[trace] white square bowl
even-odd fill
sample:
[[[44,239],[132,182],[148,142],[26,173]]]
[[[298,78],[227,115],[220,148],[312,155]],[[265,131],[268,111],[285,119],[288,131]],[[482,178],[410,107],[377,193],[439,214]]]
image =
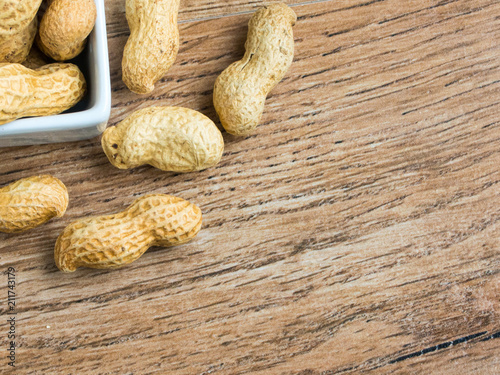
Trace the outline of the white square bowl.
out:
[[[89,36],[88,44],[82,53],[73,62],[77,64],[83,72],[87,82],[87,93],[84,99],[74,107],[61,114],[49,116],[23,118],[0,126],[0,147],[5,147],[74,141],[92,138],[102,133],[105,129],[110,115],[111,103],[111,92],[104,0],[95,0],[97,11],[96,23],[94,29]]]

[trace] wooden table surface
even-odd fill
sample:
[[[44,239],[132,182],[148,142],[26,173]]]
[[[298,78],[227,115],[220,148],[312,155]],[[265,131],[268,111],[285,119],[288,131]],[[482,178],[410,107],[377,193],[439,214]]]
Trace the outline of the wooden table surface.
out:
[[[288,1],[298,15],[295,32],[296,52],[294,62],[283,81],[270,93],[262,121],[254,135],[241,139],[224,133],[226,149],[219,166],[199,173],[173,174],[146,167],[122,171],[110,166],[97,138],[73,143],[0,149],[0,185],[35,174],[51,174],[61,179],[69,189],[71,203],[64,217],[21,235],[0,234],[2,276],[0,313],[7,315],[7,267],[15,267],[17,284],[16,370],[7,367],[7,322],[2,322],[1,373],[29,374],[342,374],[346,373],[447,374],[500,374],[500,3],[492,0],[374,0]],[[212,103],[213,82],[224,68],[242,56],[250,13],[267,1],[181,0],[180,24],[181,46],[177,61],[150,96],[133,95],[121,81],[121,57],[128,34],[123,1],[106,0],[113,102],[110,126],[135,110],[153,105],[176,105],[196,109],[217,120]],[[153,248],[127,268],[111,271],[80,269],[70,275],[59,272],[52,259],[55,240],[66,224],[82,216],[118,212],[145,193],[169,193],[189,200],[203,208],[204,226],[194,242],[172,249]]]

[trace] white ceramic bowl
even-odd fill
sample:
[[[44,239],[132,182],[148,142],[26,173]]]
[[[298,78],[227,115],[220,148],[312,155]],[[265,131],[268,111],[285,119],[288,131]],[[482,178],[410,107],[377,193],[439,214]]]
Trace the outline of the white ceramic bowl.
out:
[[[111,95],[109,65],[105,16],[104,0],[95,0],[97,11],[96,23],[94,29],[90,35],[87,47],[73,62],[79,66],[86,78],[88,91],[84,99],[73,108],[61,114],[51,116],[24,118],[0,126],[0,147],[4,147],[74,141],[92,138],[103,132],[105,128],[110,115],[111,101]]]

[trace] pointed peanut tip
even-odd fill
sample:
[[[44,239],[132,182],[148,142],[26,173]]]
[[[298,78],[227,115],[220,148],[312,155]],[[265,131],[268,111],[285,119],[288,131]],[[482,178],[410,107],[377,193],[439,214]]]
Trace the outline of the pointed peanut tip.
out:
[[[58,193],[59,200],[58,204],[55,205],[56,211],[56,217],[63,217],[67,209],[69,202],[69,196],[67,188],[63,182],[57,178],[50,176],[46,176],[51,178],[53,181],[53,183],[60,189],[56,189],[60,192]]]
[[[101,143],[103,150],[111,164],[116,167],[120,169],[126,169],[129,167],[123,161],[122,156],[120,152],[120,147],[122,143],[121,134],[117,126],[113,126],[106,129],[102,134]]]
[[[125,84],[129,89],[131,91],[137,94],[143,95],[151,93],[155,89],[154,81],[147,77],[129,69],[128,67],[129,61],[124,59],[122,66],[123,73],[122,74],[122,79]]]

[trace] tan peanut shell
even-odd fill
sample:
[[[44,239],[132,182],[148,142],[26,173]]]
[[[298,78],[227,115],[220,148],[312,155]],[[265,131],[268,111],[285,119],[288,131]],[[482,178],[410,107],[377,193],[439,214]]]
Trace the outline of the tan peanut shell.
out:
[[[48,221],[54,217],[62,217],[64,214],[68,205],[68,193],[64,184],[57,178],[47,175],[35,176],[22,179],[0,189],[0,231],[10,233],[18,232],[34,228]]]
[[[224,142],[221,133],[213,122],[206,116],[196,111],[180,107],[149,107],[133,113],[116,126],[106,129],[102,137],[102,147],[111,163],[117,168],[126,169],[148,164],[165,171],[184,172],[190,172],[205,169],[216,165],[221,159],[224,148]]]
[[[41,5],[42,0],[0,0],[0,33],[5,34],[13,34],[25,27],[32,21]]]
[[[34,71],[20,64],[2,63],[0,67],[0,125],[22,117],[51,115],[60,113],[72,107],[82,99],[85,93],[86,85],[83,75],[77,66],[72,64],[48,64]]]
[[[12,35],[0,35],[0,63],[10,62],[13,63],[21,63],[25,61],[33,44],[37,30],[38,22],[36,16],[27,26],[19,31],[19,32]]]
[[[293,10],[283,3],[277,3],[259,9],[251,18],[245,47],[246,51],[243,59],[232,64],[222,72],[216,80],[214,90],[214,105],[222,125],[228,133],[236,135],[246,135],[251,133],[260,122],[264,108],[264,104],[268,94],[285,75],[292,62],[294,53],[294,41],[292,27],[295,23],[297,18]]]
[[[65,61],[73,58],[80,54],[85,46],[87,38],[94,26],[96,18],[96,6],[93,0],[53,0],[48,7],[41,20],[38,34],[36,38],[38,47],[47,55],[57,61]]]
[[[179,47],[179,34],[177,20],[179,5],[179,0],[126,0],[126,15],[130,30],[130,36],[124,49],[122,64],[122,80],[130,90],[139,94],[146,94],[152,91],[156,82],[165,75],[175,61]]]
[[[187,201],[173,196],[161,194],[145,195],[138,199],[128,208],[122,212],[110,215],[80,219],[68,225],[57,240],[54,253],[56,266],[63,272],[72,272],[81,267],[104,269],[118,268],[136,260],[148,249],[153,246],[171,246],[183,244],[193,239],[201,228],[202,216],[199,208]]]
[[[36,45],[33,45],[28,55],[22,64],[24,66],[30,69],[36,70],[48,64],[47,59],[48,59],[39,49]]]
[[[41,0],[0,0],[0,63],[4,63],[8,62],[15,63],[20,63],[24,61],[29,52],[36,34],[38,24],[36,14],[40,6]]]

